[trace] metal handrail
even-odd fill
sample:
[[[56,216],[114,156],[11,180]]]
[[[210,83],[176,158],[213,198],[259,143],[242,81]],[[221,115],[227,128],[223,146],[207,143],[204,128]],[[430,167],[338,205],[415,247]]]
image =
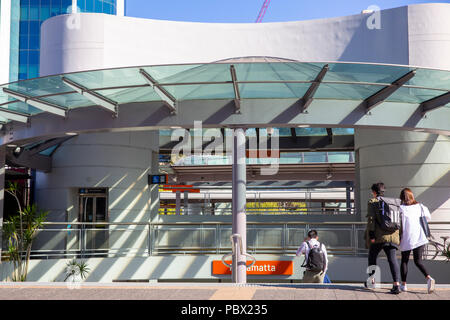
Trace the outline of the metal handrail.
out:
[[[97,255],[102,256],[151,256],[155,254],[202,254],[206,252],[219,254],[227,251],[231,248],[223,244],[220,235],[229,233],[233,223],[225,221],[213,221],[195,222],[184,221],[180,222],[99,222],[92,223],[80,222],[45,222],[43,227],[38,230],[44,232],[52,231],[42,238],[46,241],[56,239],[57,246],[45,250],[45,246],[32,251],[32,258],[66,257],[86,254],[93,257]],[[329,248],[331,252],[338,254],[352,254],[357,255],[365,252],[359,237],[364,230],[366,223],[362,221],[352,222],[307,222],[303,221],[275,222],[247,222],[248,229],[257,231],[254,244],[247,246],[247,252],[256,253],[268,253],[279,254],[294,251],[296,247],[288,238],[291,229],[297,232],[308,228],[312,225],[320,230],[321,228],[329,230],[332,225],[342,232],[350,232],[351,240]],[[115,230],[122,232],[127,237],[127,231],[143,233],[147,232],[147,246],[140,245],[137,247],[114,243],[106,242],[106,247],[87,247],[83,237],[86,230],[99,231],[104,231],[108,241]],[[196,241],[190,245],[176,244],[170,241],[166,243],[158,241],[159,237],[155,232],[161,230],[163,235],[174,230],[192,232],[215,229],[216,229],[214,242]],[[259,245],[259,230],[272,230],[271,225],[281,232],[281,245],[268,243]],[[430,221],[429,224],[434,226],[432,232],[449,234],[449,230],[438,227],[442,225],[449,226],[449,221]],[[106,226],[102,228],[83,229],[82,226],[100,226]],[[70,231],[77,233],[71,238],[66,237]],[[70,247],[63,242],[71,240]],[[56,232],[62,233],[56,237],[52,235]],[[204,236],[202,232],[201,240]],[[58,245],[61,241],[62,246]]]

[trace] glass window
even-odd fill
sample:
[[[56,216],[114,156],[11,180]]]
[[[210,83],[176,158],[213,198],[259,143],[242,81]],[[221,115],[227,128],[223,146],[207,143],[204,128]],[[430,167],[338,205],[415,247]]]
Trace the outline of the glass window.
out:
[[[33,50],[35,51],[29,51],[29,55],[28,60],[29,58],[29,64],[39,64],[39,51]]]
[[[112,5],[105,2],[104,4],[103,2],[103,13],[111,14],[112,12]]]
[[[29,17],[28,12],[29,14],[29,10],[28,6],[26,7],[21,7],[20,10],[20,19],[23,20],[28,20]]]
[[[29,37],[29,49],[35,50],[39,50],[40,46],[40,40],[39,36],[35,36],[33,35]]]
[[[102,12],[103,8],[103,4],[102,1],[98,0],[95,0],[95,12]]]
[[[28,35],[29,31],[29,22],[27,21],[21,21],[20,24],[20,28],[19,26],[20,30],[19,33],[22,35]]]
[[[23,74],[26,74],[27,72],[27,65],[25,64],[23,64],[19,66],[19,72]]]
[[[89,12],[93,12],[94,10],[94,0],[86,0],[86,11]]]
[[[51,16],[55,16],[61,14],[61,0],[51,0]]]
[[[38,64],[32,65],[30,63],[29,68],[29,78],[35,78],[39,76],[39,66]]]
[[[50,16],[50,5],[45,5],[47,6],[41,6],[40,11],[40,20],[43,21],[49,18]]]
[[[31,4],[30,9],[29,16],[30,20],[39,20],[39,6],[38,6],[35,4]]]
[[[28,64],[28,51],[26,50],[20,50],[19,55],[19,63],[20,65],[25,64],[25,65]]]
[[[69,7],[73,6],[72,5],[72,1],[70,0],[62,0],[62,4],[61,11],[63,14],[68,13],[70,13]]]
[[[38,21],[30,21],[29,32],[30,35],[39,35],[40,33],[40,22]]]
[[[19,45],[21,49],[28,49],[28,36],[22,36],[22,34],[19,38]]]

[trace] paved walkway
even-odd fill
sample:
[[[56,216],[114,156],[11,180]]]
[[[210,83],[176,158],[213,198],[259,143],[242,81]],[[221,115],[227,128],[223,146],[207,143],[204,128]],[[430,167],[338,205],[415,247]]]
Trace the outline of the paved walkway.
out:
[[[437,285],[434,293],[428,295],[425,285],[409,285],[409,292],[396,295],[389,294],[390,285],[384,285],[380,288],[373,290],[364,289],[362,285],[348,284],[317,285],[297,284],[258,284],[236,285],[227,283],[219,284],[197,283],[84,283],[70,288],[66,283],[0,283],[0,300],[450,300],[450,285]]]

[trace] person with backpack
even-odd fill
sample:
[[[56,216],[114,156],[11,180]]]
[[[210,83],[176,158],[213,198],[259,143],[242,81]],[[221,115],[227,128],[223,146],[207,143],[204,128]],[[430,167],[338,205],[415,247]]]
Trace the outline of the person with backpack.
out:
[[[307,237],[296,252],[296,256],[300,256],[303,254],[305,255],[305,259],[302,265],[305,269],[302,282],[305,283],[323,283],[324,279],[328,266],[327,252],[325,246],[318,241],[318,234],[316,230],[310,230]]]
[[[396,253],[400,244],[400,220],[399,213],[400,199],[384,198],[385,186],[381,181],[372,185],[371,189],[373,197],[368,202],[367,225],[365,234],[366,246],[369,250],[368,257],[368,266],[376,266],[377,257],[381,250],[384,250],[388,261],[393,281],[393,287],[389,293],[399,294],[400,290],[399,286],[400,278],[399,276],[400,272],[398,263],[396,257]],[[372,280],[372,285],[376,284],[372,277]],[[367,287],[367,281],[363,284]],[[369,276],[373,276],[374,271]]]
[[[401,291],[407,291],[407,287],[406,283],[408,268],[408,263],[411,251],[413,251],[413,258],[415,264],[427,280],[428,293],[433,293],[435,286],[435,281],[429,274],[422,262],[424,250],[428,242],[428,236],[432,236],[429,232],[427,220],[431,220],[431,215],[428,208],[422,204],[416,201],[412,191],[408,188],[404,188],[400,193],[401,204],[400,209],[402,213],[402,234],[400,246],[401,254],[401,273],[402,283],[400,287]]]

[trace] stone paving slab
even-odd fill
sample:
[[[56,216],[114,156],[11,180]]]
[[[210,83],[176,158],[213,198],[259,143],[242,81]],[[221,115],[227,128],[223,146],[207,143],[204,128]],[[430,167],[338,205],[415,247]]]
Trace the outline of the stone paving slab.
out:
[[[236,285],[232,284],[184,283],[114,283],[110,284],[96,283],[81,283],[78,288],[70,288],[64,283],[0,283],[0,300],[273,300],[381,300],[450,300],[450,286],[442,285],[436,287],[436,291],[431,294],[427,293],[425,285],[409,285],[409,292],[396,295],[389,294],[390,285],[385,285],[373,290],[364,289],[362,285],[348,284],[325,285],[273,284],[256,284]]]

